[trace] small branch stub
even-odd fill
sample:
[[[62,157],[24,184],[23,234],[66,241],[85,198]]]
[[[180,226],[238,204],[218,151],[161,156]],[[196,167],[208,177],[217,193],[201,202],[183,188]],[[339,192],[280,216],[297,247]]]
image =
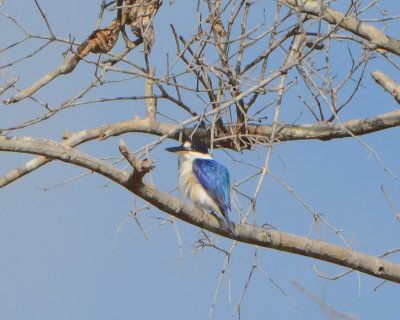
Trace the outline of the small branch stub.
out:
[[[119,149],[121,153],[126,159],[134,169],[134,171],[133,175],[137,178],[141,178],[146,174],[150,172],[154,168],[153,164],[155,160],[149,160],[147,159],[141,160],[137,158],[131,153],[123,139],[120,139],[119,148]]]

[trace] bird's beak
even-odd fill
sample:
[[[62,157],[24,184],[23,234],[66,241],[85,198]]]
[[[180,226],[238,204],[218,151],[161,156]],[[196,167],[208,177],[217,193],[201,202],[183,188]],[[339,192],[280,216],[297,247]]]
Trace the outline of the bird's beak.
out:
[[[167,148],[165,149],[166,151],[174,153],[179,152],[185,151],[185,149],[182,145],[180,146]]]

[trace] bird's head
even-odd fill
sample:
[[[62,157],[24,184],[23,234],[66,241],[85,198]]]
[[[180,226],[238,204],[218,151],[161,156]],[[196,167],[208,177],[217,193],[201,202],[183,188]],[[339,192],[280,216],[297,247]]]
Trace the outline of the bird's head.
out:
[[[193,158],[198,158],[211,159],[211,157],[208,153],[208,149],[206,145],[204,143],[197,141],[185,141],[182,145],[175,147],[166,148],[165,150],[171,152],[176,153],[188,159]]]

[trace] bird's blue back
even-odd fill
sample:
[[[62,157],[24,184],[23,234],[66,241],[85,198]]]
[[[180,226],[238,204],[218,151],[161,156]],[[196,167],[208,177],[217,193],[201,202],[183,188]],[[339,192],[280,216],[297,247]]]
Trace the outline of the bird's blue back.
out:
[[[214,201],[218,206],[222,214],[225,215],[227,214],[228,208],[230,208],[230,178],[228,170],[222,165],[216,161],[211,159],[202,159],[198,158],[198,159],[193,160],[193,171],[196,177],[208,194]]]

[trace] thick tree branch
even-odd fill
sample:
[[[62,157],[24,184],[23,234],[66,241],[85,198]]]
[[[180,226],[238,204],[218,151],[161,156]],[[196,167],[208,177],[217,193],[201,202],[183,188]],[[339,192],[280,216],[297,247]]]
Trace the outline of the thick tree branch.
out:
[[[10,138],[2,136],[0,140],[0,151],[6,151],[39,154],[54,159],[80,166],[98,173],[119,184],[161,210],[189,223],[223,236],[230,238],[230,233],[213,215],[207,214],[192,205],[184,203],[178,199],[158,189],[149,182],[142,180],[131,180],[132,175],[102,160],[98,159],[78,150],[50,140],[20,137]],[[312,240],[306,237],[291,234],[271,229],[267,230],[250,224],[236,224],[235,228],[238,236],[235,240],[242,242],[314,258],[346,267],[380,278],[395,282],[400,284],[400,265],[382,259],[349,249],[344,248],[318,240]]]
[[[278,124],[275,139],[277,141],[285,141],[318,139],[323,141],[341,138],[351,137],[349,131],[358,136],[394,127],[400,126],[400,110],[387,113],[370,118],[350,120],[342,123],[342,125],[323,122],[314,124],[294,125]],[[85,130],[72,134],[68,133],[62,145],[73,147],[92,140],[97,139],[103,140],[113,136],[118,136],[123,134],[135,132],[146,133],[159,136],[167,136],[178,141],[182,132],[182,139],[189,139],[192,135],[194,128],[186,128],[171,124],[145,118],[134,117],[135,119],[107,125],[92,129]],[[27,174],[32,172],[52,160],[42,156],[40,156],[29,161],[20,167],[9,172],[0,179],[0,188],[4,187]],[[248,134],[257,138],[269,140],[272,133],[272,125],[264,125],[248,124]],[[199,140],[205,140],[209,139],[209,133],[207,128],[196,128],[192,138]],[[239,134],[238,137],[246,137],[246,134]],[[217,137],[216,138],[221,139],[224,137]]]
[[[324,140],[324,141],[333,139],[351,137],[350,132],[355,136],[359,136],[386,129],[400,126],[400,110],[382,114],[374,117],[362,119],[355,119],[343,122],[340,124],[333,124],[329,122],[321,122],[313,124],[295,125],[278,124],[278,132],[276,135],[276,141],[308,140],[315,139]],[[272,125],[260,125],[250,124],[248,127],[248,134],[268,138],[272,133]]]
[[[371,73],[371,75],[374,80],[388,92],[393,96],[397,103],[400,103],[400,85],[394,81],[382,72],[380,71],[376,71]]]
[[[354,17],[346,16],[344,14],[321,5],[321,3],[314,0],[278,0],[283,4],[289,7],[297,9],[304,13],[307,13],[321,18],[330,24],[334,25],[338,25],[348,31],[362,38],[367,40],[374,49],[380,48],[400,56],[400,40],[394,39],[386,35],[375,27],[366,23],[362,22]]]
[[[142,119],[136,116],[133,120],[130,120],[103,126],[96,128],[85,130],[72,134],[68,132],[64,134],[65,141],[62,144],[66,146],[73,147],[77,146],[81,144],[95,139],[104,140],[110,137],[119,135],[131,132],[148,133],[161,136],[176,130],[177,126],[166,123],[162,123],[146,118]],[[52,160],[44,156],[40,156],[29,161],[22,166],[11,171],[2,177],[0,179],[0,188],[5,186],[22,177],[27,174],[32,172]]]
[[[57,142],[47,139],[39,139],[30,137],[12,138],[1,136],[0,139],[0,151],[7,151],[24,153],[42,155],[52,159],[59,160],[92,170],[122,185],[128,181],[129,175],[128,173],[115,167],[107,162],[88,155],[83,152]]]

